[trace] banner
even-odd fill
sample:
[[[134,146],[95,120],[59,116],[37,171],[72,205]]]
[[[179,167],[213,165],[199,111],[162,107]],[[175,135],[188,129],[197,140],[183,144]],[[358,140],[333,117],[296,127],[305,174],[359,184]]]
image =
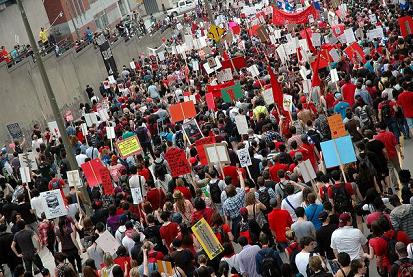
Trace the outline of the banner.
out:
[[[116,143],[116,147],[122,158],[126,158],[133,155],[140,153],[142,149],[139,141],[136,135],[126,139],[117,141]]]
[[[208,256],[208,258],[212,260],[213,259],[221,253],[224,249],[209,225],[203,217],[201,220],[200,220],[191,227],[192,231],[195,236]]]
[[[240,98],[243,97],[242,89],[240,83],[238,82],[233,86],[227,87],[221,90],[222,95],[222,99],[227,103],[233,103],[231,102]]]
[[[222,69],[229,68],[230,68],[232,71],[234,66],[237,70],[247,67],[247,63],[245,57],[243,56],[238,56],[240,57],[236,57],[232,58],[232,63],[231,60],[225,60],[221,62],[222,68]]]
[[[21,129],[18,123],[14,123],[6,125],[7,128],[9,133],[13,140],[18,139],[19,139],[23,138],[23,134]]]
[[[310,17],[312,17],[314,21],[319,15],[318,11],[315,9],[313,5],[310,5],[309,7],[304,10],[300,12],[294,13],[289,13],[281,10],[275,7],[273,7],[273,24],[276,25],[299,24],[304,24],[308,22]]]
[[[176,147],[172,147],[167,150],[164,157],[167,161],[170,168],[172,177],[178,177],[187,174],[191,173],[191,168],[189,163],[186,157],[186,154],[184,150]]]
[[[62,194],[59,188],[54,190],[42,192],[40,194],[40,198],[42,199],[45,215],[47,219],[52,219],[67,215],[67,210],[65,206]]]

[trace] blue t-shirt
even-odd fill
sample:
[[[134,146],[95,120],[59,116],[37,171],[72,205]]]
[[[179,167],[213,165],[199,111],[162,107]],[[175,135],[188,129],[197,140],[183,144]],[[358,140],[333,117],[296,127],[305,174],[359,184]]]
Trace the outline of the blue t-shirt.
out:
[[[346,116],[346,109],[350,107],[350,106],[347,102],[341,101],[337,103],[334,107],[334,112],[340,114],[340,116],[341,114],[343,121]]]
[[[312,222],[316,230],[319,230],[322,224],[320,220],[318,218],[319,214],[323,211],[323,205],[321,204],[312,204],[305,208],[305,214],[307,218],[307,220]]]

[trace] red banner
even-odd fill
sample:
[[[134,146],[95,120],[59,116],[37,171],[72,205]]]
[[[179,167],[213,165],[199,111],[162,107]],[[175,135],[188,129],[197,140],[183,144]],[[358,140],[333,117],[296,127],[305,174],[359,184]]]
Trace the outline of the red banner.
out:
[[[297,13],[289,13],[281,10],[275,7],[273,7],[273,24],[276,25],[297,24],[303,24],[308,22],[309,21],[309,17],[312,16],[315,21],[319,16],[319,15],[318,11],[313,7],[315,6],[311,5],[309,7],[302,11]]]
[[[95,159],[90,161],[82,164],[81,167],[83,171],[89,186],[92,187],[96,186],[102,183],[102,181],[100,173],[100,169],[104,167],[100,160],[97,158]]]
[[[105,195],[111,195],[114,191],[114,187],[111,178],[110,172],[108,168],[104,167],[103,167],[99,169],[99,171],[102,183],[103,191]]]
[[[413,20],[411,16],[406,16],[398,18],[398,21],[400,28],[401,33],[404,38],[413,33]]]
[[[237,69],[238,70],[247,66],[246,60],[244,56],[238,56],[240,57],[236,57],[232,58],[232,62],[229,60],[227,60],[221,61],[222,67],[222,69],[230,68],[233,70],[233,66]]]

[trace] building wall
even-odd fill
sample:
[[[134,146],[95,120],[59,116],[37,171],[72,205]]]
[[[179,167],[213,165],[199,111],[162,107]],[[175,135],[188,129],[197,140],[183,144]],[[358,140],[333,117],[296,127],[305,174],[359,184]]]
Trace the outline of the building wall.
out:
[[[9,51],[17,44],[14,37],[18,38],[18,44],[28,44],[28,39],[19,10],[16,3],[8,6],[4,10],[0,11],[0,45],[4,45]],[[48,17],[45,9],[42,3],[42,0],[24,0],[23,3],[29,21],[36,39],[37,41],[40,27],[49,27],[49,22]]]
[[[47,121],[52,121],[53,117],[49,102],[36,64],[33,60],[29,58],[8,69],[4,62],[0,64],[0,83],[2,87],[0,91],[0,99],[6,104],[1,105],[0,127],[0,142],[9,143],[9,136],[6,129],[7,124],[18,122],[28,137],[32,126],[37,122],[45,127]],[[72,50],[68,51],[61,56],[57,58],[52,54],[44,57],[44,62],[53,90],[62,113],[71,110],[75,117],[79,116],[78,109],[80,103],[86,100],[84,89],[89,83],[97,92],[100,82],[107,78],[107,74],[100,52],[90,45],[78,53]],[[127,42],[120,40],[112,45],[112,51],[119,69],[124,65],[128,66],[130,61],[141,52],[147,52],[147,47],[158,47],[163,36],[169,38],[172,34],[172,29],[162,34],[158,33],[139,39],[135,37]]]

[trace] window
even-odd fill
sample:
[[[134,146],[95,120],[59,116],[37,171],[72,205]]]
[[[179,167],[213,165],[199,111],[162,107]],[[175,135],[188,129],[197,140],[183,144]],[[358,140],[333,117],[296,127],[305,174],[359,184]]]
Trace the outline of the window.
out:
[[[110,24],[109,23],[108,18],[106,13],[102,12],[98,14],[97,14],[95,18],[96,27],[99,29],[103,29]]]
[[[119,5],[120,12],[122,16],[126,15],[128,12],[127,8],[123,0],[119,0],[118,3],[118,7]]]

